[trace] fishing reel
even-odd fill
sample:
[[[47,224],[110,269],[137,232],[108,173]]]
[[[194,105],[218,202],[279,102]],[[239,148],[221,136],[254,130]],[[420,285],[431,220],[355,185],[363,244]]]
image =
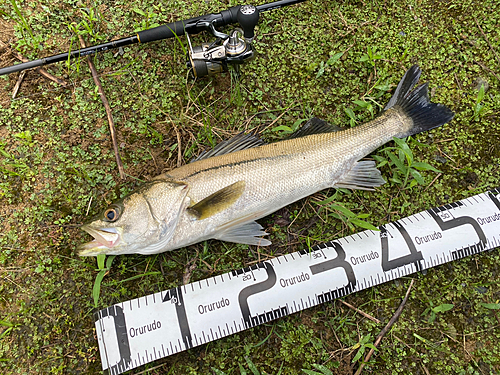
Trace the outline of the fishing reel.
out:
[[[199,46],[192,47],[188,34],[187,36],[189,46],[187,66],[191,70],[194,77],[202,77],[227,71],[230,65],[236,67],[250,60],[254,57],[254,50],[252,44],[255,35],[254,30],[259,18],[259,11],[254,5],[242,5],[237,12],[237,18],[240,28],[233,29],[230,34],[223,33],[215,29],[216,21],[202,21],[197,26],[207,28],[217,39],[212,44],[204,43]]]

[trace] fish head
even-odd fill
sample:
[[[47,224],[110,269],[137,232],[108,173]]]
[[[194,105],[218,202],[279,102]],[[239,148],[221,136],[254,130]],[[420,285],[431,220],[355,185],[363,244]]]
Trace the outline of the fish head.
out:
[[[186,183],[165,179],[159,179],[148,182],[132,193],[120,200],[113,203],[102,212],[83,225],[82,229],[94,237],[93,241],[80,245],[78,251],[80,256],[93,256],[101,254],[111,255],[130,254],[134,253],[147,254],[159,253],[172,238],[183,211],[189,206],[190,200],[188,196],[189,187]]]

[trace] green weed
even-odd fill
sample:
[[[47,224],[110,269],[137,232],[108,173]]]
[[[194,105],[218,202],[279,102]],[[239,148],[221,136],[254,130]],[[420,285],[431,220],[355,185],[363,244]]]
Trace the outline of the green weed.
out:
[[[134,26],[134,31],[137,32],[148,29],[153,28],[160,26],[159,20],[157,14],[148,10],[146,12],[138,8],[133,8],[133,11],[143,17],[144,17],[140,22],[136,23],[135,28]]]
[[[16,21],[17,23],[18,29],[21,33],[22,39],[18,40],[17,45],[17,49],[21,51],[21,47],[30,47],[36,51],[38,50],[42,41],[41,35],[35,35],[31,27],[23,13],[18,6],[16,0],[10,0],[13,9],[16,15],[15,19],[4,12],[0,13]]]
[[[500,303],[480,303],[481,306],[486,308],[490,310],[499,310],[500,308]]]
[[[430,306],[426,308],[422,314],[423,316],[429,315],[427,322],[432,323],[435,321],[438,314],[441,313],[451,310],[455,306],[452,304],[440,304],[434,307],[434,303],[430,300],[428,301]]]
[[[365,94],[360,98],[352,101],[356,105],[354,109],[348,108],[344,108],[345,113],[348,115],[351,128],[352,127],[359,123],[358,122],[367,116],[363,116],[363,112],[368,112],[370,116],[369,118],[373,119],[377,110],[379,111],[383,109],[383,105],[377,101],[390,90],[390,86],[387,80],[383,82],[382,79],[378,79],[373,86],[369,88]],[[360,112],[359,119],[355,112]]]
[[[98,28],[98,22],[100,22],[99,15],[99,11],[95,8],[82,8],[81,10],[82,18],[79,24],[78,23],[77,29],[81,31],[80,34],[83,35],[88,35],[94,40],[102,40],[104,37],[99,33]]]
[[[368,101],[364,99],[360,100],[355,100],[352,102],[358,106],[354,109],[357,110],[363,110],[368,111],[372,120],[375,112],[373,104],[378,104],[375,102],[370,98],[365,98],[369,100]],[[350,116],[352,112],[347,114],[349,115]]]
[[[358,124],[358,120],[354,112],[351,108],[344,108],[344,112],[348,115],[349,119],[349,123],[352,128]]]
[[[416,162],[414,159],[414,155],[405,139],[393,138],[396,145],[395,147],[387,147],[381,150],[381,152],[385,153],[385,156],[377,155],[373,155],[373,157],[378,163],[377,167],[379,168],[385,165],[390,167],[392,174],[390,181],[398,185],[403,189],[410,189],[418,184],[423,185],[425,184],[425,180],[420,171],[433,171],[438,173],[442,172],[426,162]]]
[[[94,42],[103,40],[104,36],[99,31],[99,22],[101,22],[99,11],[95,8],[80,8],[80,12],[81,18],[80,22],[76,22],[66,23],[67,28],[73,33],[70,43],[68,52],[80,49],[80,44],[78,36],[88,36]],[[70,53],[65,61],[66,71],[69,75],[73,69],[78,74],[80,70],[81,58],[73,59],[70,58]]]
[[[330,66],[333,66],[336,62],[340,60],[340,59],[344,54],[344,52],[339,52],[334,54],[325,62],[322,61],[319,66],[318,73],[317,71],[316,78],[322,77],[321,76],[325,73],[325,69]]]
[[[377,51],[377,47],[367,47],[367,52],[360,58],[359,62],[364,62],[368,63],[371,67],[375,68],[376,60],[379,60],[384,58],[384,57],[376,52]]]
[[[96,256],[98,267],[98,273],[95,279],[92,294],[93,299],[94,303],[94,307],[97,308],[100,294],[101,286],[102,281],[105,275],[110,271],[113,260],[117,256],[113,255],[107,256],[107,260],[105,255],[100,254]]]
[[[308,375],[333,375],[333,372],[329,369],[323,365],[317,364],[312,364],[312,366],[320,372],[306,369],[302,369],[303,372]],[[338,362],[333,363],[333,367],[337,367],[339,366]]]
[[[5,320],[0,319],[0,326],[7,327],[4,331],[0,333],[0,339],[1,339],[6,336],[16,327],[16,325]]]
[[[297,131],[303,123],[304,123],[309,119],[303,118],[302,119],[298,119],[293,123],[291,127],[286,125],[280,125],[271,129],[271,131],[280,133],[280,137],[290,135]]]
[[[33,147],[37,141],[34,141],[30,130],[27,130],[22,132],[16,133],[14,133],[13,136],[18,139],[21,140],[22,144],[23,144],[28,147]]]
[[[0,156],[4,158],[0,158],[0,171],[3,175],[4,179],[7,179],[7,177],[15,177],[28,178],[32,176],[34,172],[26,162],[26,160],[22,158],[18,158],[13,154],[5,149],[7,142],[0,140]]]
[[[3,358],[4,350],[4,345],[2,345],[2,339],[6,338],[7,336],[13,332],[13,330],[19,325],[9,322],[10,321],[0,319],[0,328],[5,327],[7,327],[2,331],[0,331],[0,362],[8,362],[12,359],[7,358]],[[7,345],[6,350],[8,347]]]
[[[238,65],[233,66],[235,67],[230,67],[229,71],[231,79],[231,94],[230,103],[234,103],[236,107],[242,107],[244,104],[244,98],[241,85],[240,79],[239,69],[240,69]]]
[[[377,350],[379,350],[371,343],[372,339],[371,334],[367,334],[367,335],[362,336],[358,343],[356,343],[351,349],[352,351],[357,350],[356,355],[352,358],[352,363],[358,362],[363,356],[367,348]]]
[[[341,221],[348,226],[351,231],[355,231],[355,227],[359,227],[364,229],[378,231],[379,229],[363,219],[370,217],[370,214],[364,213],[356,214],[346,207],[340,204],[335,202],[339,197],[342,193],[346,191],[345,189],[337,189],[335,193],[330,197],[322,201],[314,201],[314,203],[332,212],[327,215]],[[320,214],[321,210],[317,213]]]
[[[489,110],[483,102],[485,94],[485,85],[481,84],[476,98],[476,102],[474,106],[473,107],[473,115],[470,120],[477,121],[478,121],[480,117],[484,116],[484,114]]]

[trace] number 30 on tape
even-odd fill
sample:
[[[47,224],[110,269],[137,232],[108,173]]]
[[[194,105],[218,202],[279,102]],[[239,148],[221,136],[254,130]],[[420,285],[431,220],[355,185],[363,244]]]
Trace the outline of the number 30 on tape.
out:
[[[380,232],[365,231],[304,250],[282,256],[251,266],[168,290],[117,304],[95,313],[96,330],[103,369],[112,374],[119,374],[136,367],[249,328],[390,280],[500,246],[500,189],[497,188],[445,206],[433,208],[380,227]]]

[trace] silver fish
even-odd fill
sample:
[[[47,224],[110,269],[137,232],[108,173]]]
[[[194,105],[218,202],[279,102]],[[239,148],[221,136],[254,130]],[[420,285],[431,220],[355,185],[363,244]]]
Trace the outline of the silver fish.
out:
[[[183,247],[209,239],[216,239],[238,243],[265,246],[272,242],[261,237],[268,233],[255,221],[289,204],[326,188],[372,189],[385,183],[373,161],[359,161],[365,156],[395,137],[402,138],[440,126],[452,119],[455,114],[444,105],[429,102],[427,83],[416,87],[422,70],[414,65],[404,75],[383,113],[372,121],[356,127],[339,130],[318,119],[312,119],[294,136],[289,139],[265,145],[255,137],[241,135],[220,145],[194,162],[172,170],[155,178],[121,200],[112,204],[102,213],[81,228],[94,237],[93,241],[79,246],[79,255],[86,256],[105,254],[154,254]]]

